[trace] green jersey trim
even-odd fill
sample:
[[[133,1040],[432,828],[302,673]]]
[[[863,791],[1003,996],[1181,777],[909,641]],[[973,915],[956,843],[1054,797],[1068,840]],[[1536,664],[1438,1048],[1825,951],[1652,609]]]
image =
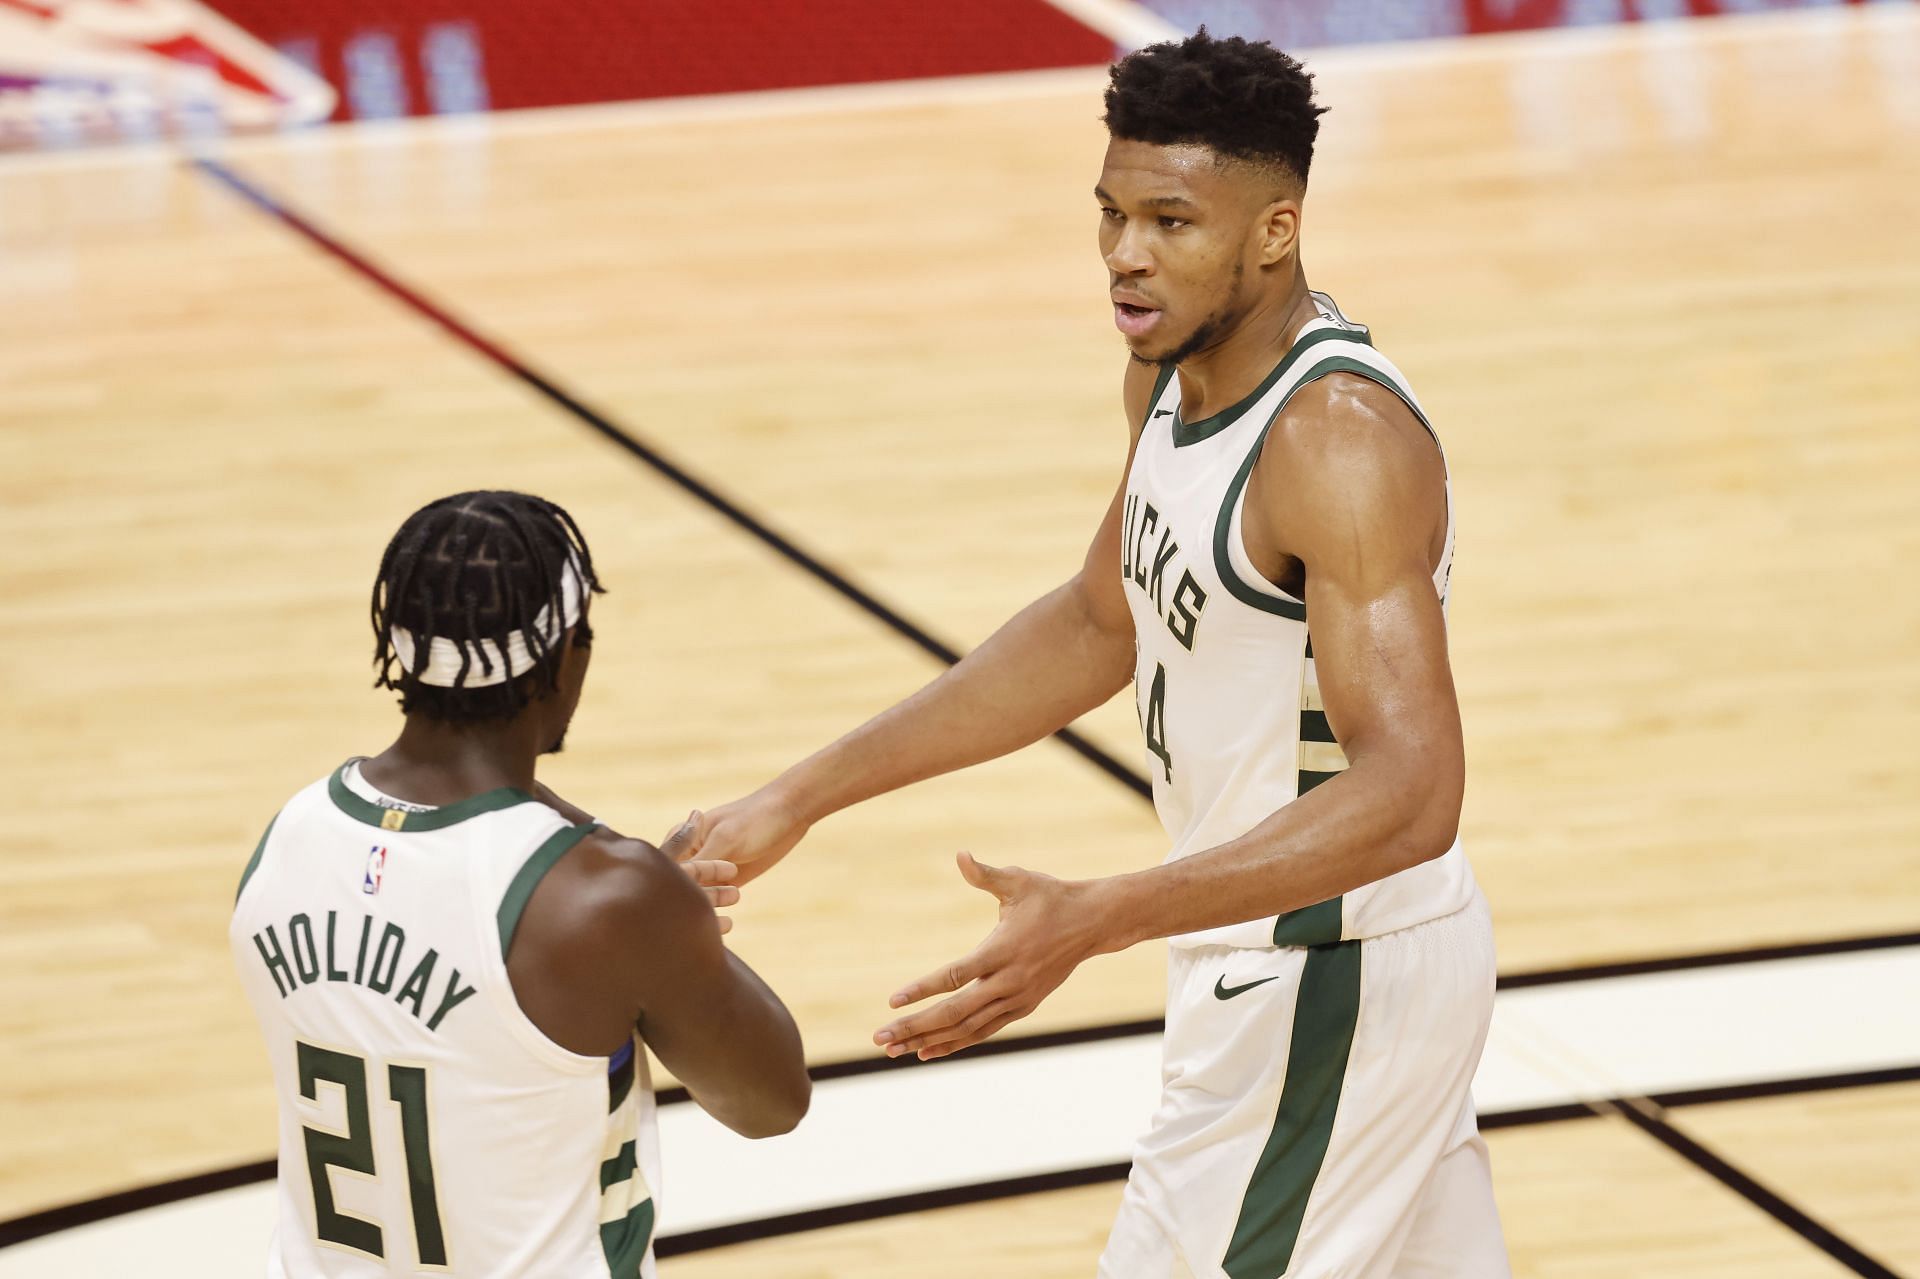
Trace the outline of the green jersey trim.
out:
[[[588,822],[558,830],[536,848],[509,883],[497,913],[501,952],[504,958],[509,952],[512,939],[528,901],[544,875],[568,852],[597,827],[596,823]]]
[[[1177,406],[1173,417],[1172,436],[1175,447],[1185,447],[1204,440],[1231,426],[1239,420],[1289,372],[1312,347],[1329,340],[1346,340],[1371,345],[1366,332],[1334,327],[1312,329],[1301,335],[1289,350],[1255,389],[1240,401],[1224,410],[1194,423],[1185,423]]]
[[[1148,411],[1141,424],[1143,429],[1153,421],[1155,408],[1159,403],[1177,368],[1170,364],[1161,364],[1158,369],[1147,407]]]
[[[1273,1124],[1249,1182],[1222,1265],[1230,1279],[1277,1279],[1288,1270],[1315,1182],[1327,1156],[1359,1013],[1362,961],[1360,941],[1314,948],[1307,953],[1297,994],[1286,1073]]]
[[[599,1232],[611,1279],[638,1279],[650,1246],[655,1214],[654,1201],[650,1198],[635,1206],[620,1220],[600,1224]]]
[[[1275,946],[1314,947],[1330,945],[1340,942],[1343,928],[1343,897],[1337,896],[1318,903],[1281,914],[1276,919],[1271,941]],[[1329,778],[1338,774],[1325,774]]]
[[[247,884],[260,865],[267,844],[278,818],[277,813],[263,833],[241,875],[235,896],[236,906]]]
[[[1274,414],[1250,447],[1247,457],[1227,487],[1216,522],[1214,541],[1215,569],[1231,596],[1255,609],[1305,623],[1306,605],[1290,595],[1267,593],[1279,589],[1268,583],[1259,588],[1248,582],[1234,567],[1228,549],[1232,517],[1263,449],[1265,438],[1293,395],[1312,382],[1335,372],[1349,372],[1380,384],[1402,400],[1431,434],[1432,428],[1404,388],[1397,385],[1386,373],[1352,356],[1334,355],[1315,363],[1275,409]],[[1336,330],[1320,330],[1317,334],[1361,341],[1355,334]]]
[[[450,804],[418,812],[383,807],[353,792],[345,783],[344,776],[347,767],[358,761],[350,760],[333,773],[328,782],[328,797],[341,812],[365,824],[390,831],[422,832],[443,829],[482,814],[536,801],[534,796],[516,788],[502,787]]]

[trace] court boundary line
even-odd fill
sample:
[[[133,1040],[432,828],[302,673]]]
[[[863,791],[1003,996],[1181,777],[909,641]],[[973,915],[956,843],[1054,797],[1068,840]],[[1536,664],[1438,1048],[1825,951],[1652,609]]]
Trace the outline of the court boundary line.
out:
[[[1642,1097],[1560,1103],[1484,1114],[1477,1119],[1483,1131],[1600,1117],[1637,1100],[1669,1109],[1920,1081],[1920,1063],[1908,1065],[1662,1091]],[[279,1165],[275,1156],[60,1205],[0,1222],[0,1249],[116,1217],[274,1179]],[[915,1211],[923,1207],[953,1206],[1029,1193],[1028,1189],[993,1190],[997,1187],[1021,1186],[1037,1178],[1015,1178],[891,1197],[695,1231],[661,1240],[694,1237],[713,1240],[698,1247],[716,1247]],[[954,1057],[924,1064],[911,1057],[855,1059],[808,1068],[815,1081],[1094,1042],[1164,1031],[1164,1020],[1155,1018],[989,1041]],[[1124,1177],[1126,1165],[1099,1165],[1103,1169],[1119,1169],[1113,1178],[1091,1177],[1088,1168],[1036,1175],[1038,1179],[1086,1177],[1085,1181],[1063,1180],[1053,1189]],[[1727,966],[1759,961],[1726,957],[1738,952],[1720,952],[1715,956],[1679,957],[1678,967],[1702,967],[1701,958],[1715,958]],[[690,1101],[685,1088],[659,1089],[656,1102],[664,1107]],[[1863,938],[1837,944],[1851,950],[1877,949],[1880,938]],[[1564,977],[1566,983],[1595,978]]]
[[[830,1207],[661,1237],[655,1253],[662,1258],[944,1207],[958,1206],[1125,1179],[1131,1168],[1127,1162],[992,1181]],[[1706,1104],[1733,1098],[1688,1098],[1688,1094],[1676,1093],[1644,1098],[1615,1098],[1479,1116],[1480,1129],[1487,1131],[1631,1114],[1635,1103],[1648,1103],[1661,1108]],[[1870,1267],[1880,1265],[1751,1178],[1745,1180],[1762,1195],[1756,1200],[1700,1162],[1695,1164],[1835,1258],[1851,1265],[1844,1253],[1850,1253]],[[1811,1077],[1740,1086],[1752,1090],[1742,1100],[1920,1081],[1920,1064],[1887,1070]],[[1768,1197],[1784,1212],[1794,1216],[1835,1245],[1830,1249],[1762,1202]],[[1854,1268],[1868,1279],[1901,1279],[1893,1272],[1883,1268]],[[1736,1177],[1746,1176],[1693,1142],[1705,1158],[1716,1161]]]
[[[1818,941],[1774,944],[1690,954],[1526,971],[1498,976],[1495,989],[1510,990],[1580,981],[1605,979],[1775,960],[1804,958],[1920,946],[1920,931],[1863,935]]]
[[[1650,1099],[1626,1099],[1613,1111],[1698,1169],[1776,1220],[1816,1248],[1865,1279],[1900,1279],[1896,1272],[1869,1255],[1781,1195],[1669,1123],[1664,1118],[1664,1107]]]
[[[1864,935],[1856,937],[1698,953],[1622,962],[1529,971],[1496,977],[1496,990],[1522,989],[1624,977],[1912,947],[1920,947],[1920,932]],[[812,1081],[821,1082],[898,1069],[932,1066],[948,1061],[971,1061],[985,1057],[1087,1044],[1115,1039],[1165,1033],[1164,1017],[1092,1025],[991,1039],[950,1057],[924,1063],[911,1056],[892,1058],[880,1055],[844,1059],[811,1065],[807,1070]],[[657,1092],[659,1105],[676,1105],[689,1099],[686,1089],[672,1086]]]
[[[154,1183],[49,1208],[0,1222],[0,1249],[125,1215],[271,1180],[277,1175],[278,1160],[274,1157]]]
[[[958,1206],[1124,1179],[1131,1165],[1121,1162],[924,1191],[664,1236],[656,1243],[656,1255],[666,1257],[942,1207]],[[1633,1114],[1636,1102],[1663,1110],[1920,1082],[1920,1063],[1905,1066],[1729,1085],[1488,1113],[1477,1118],[1482,1132]],[[110,1218],[273,1179],[278,1159],[267,1159],[85,1200],[0,1222],[0,1249]],[[1899,1279],[1885,1267],[1855,1272],[1875,1279]],[[1718,1159],[1691,1139],[1675,1133],[1706,1156]],[[1798,1212],[1782,1198],[1781,1207]],[[1655,1116],[1653,1122],[1672,1130]]]
[[[555,382],[508,349],[235,170],[207,156],[191,157],[188,164],[308,241],[313,246],[540,395],[551,404],[623,450],[714,513],[928,655],[952,668],[964,655],[834,567]],[[1141,798],[1151,801],[1152,788],[1144,774],[1131,768],[1070,726],[1050,736]]]

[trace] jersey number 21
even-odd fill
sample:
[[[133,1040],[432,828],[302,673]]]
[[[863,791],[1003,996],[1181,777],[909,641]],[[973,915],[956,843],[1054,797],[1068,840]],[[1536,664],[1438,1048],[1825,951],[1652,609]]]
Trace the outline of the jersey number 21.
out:
[[[370,1120],[366,1059],[300,1042],[296,1044],[301,1096],[317,1101],[319,1081],[334,1083],[344,1091],[347,1131],[343,1134],[303,1126],[306,1156],[314,1196],[316,1232],[320,1240],[384,1259],[383,1231],[377,1224],[336,1210],[330,1171],[335,1168],[369,1177],[377,1176]],[[387,1069],[388,1095],[399,1109],[417,1256],[421,1267],[446,1266],[448,1256],[438,1207],[429,1141],[426,1072],[424,1067],[389,1065]]]

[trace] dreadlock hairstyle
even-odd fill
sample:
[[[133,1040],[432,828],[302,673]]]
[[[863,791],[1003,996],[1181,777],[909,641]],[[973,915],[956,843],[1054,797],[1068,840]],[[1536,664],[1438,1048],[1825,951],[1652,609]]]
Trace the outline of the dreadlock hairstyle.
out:
[[[456,724],[506,720],[558,687],[560,627],[564,626],[569,573],[579,574],[578,592],[602,593],[585,540],[572,517],[556,503],[512,491],[474,491],[439,499],[409,516],[387,546],[372,593],[371,621],[375,636],[375,686],[399,691],[401,710]],[[420,679],[437,638],[453,642],[461,653],[459,671],[447,688]],[[473,686],[473,681],[496,673],[516,632],[523,636],[534,665],[518,677]],[[394,628],[412,633],[411,653],[396,645]],[[577,646],[591,642],[583,614],[574,637]],[[536,622],[544,613],[552,634]]]
[[[1216,39],[1203,27],[1185,40],[1150,45],[1114,63],[1105,95],[1105,121],[1113,138],[1163,145],[1203,145],[1226,157],[1285,170],[1304,189],[1323,108],[1314,104],[1312,77],[1299,62],[1263,41],[1251,42],[1239,37]]]

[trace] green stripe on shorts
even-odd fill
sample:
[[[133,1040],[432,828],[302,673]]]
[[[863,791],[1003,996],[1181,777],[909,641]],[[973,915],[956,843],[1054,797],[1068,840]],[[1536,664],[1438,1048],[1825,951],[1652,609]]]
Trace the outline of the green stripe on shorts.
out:
[[[1356,1026],[1361,986],[1361,942],[1354,940],[1307,950],[1292,1026],[1287,1070],[1272,1129],[1254,1169],[1222,1266],[1232,1279],[1276,1279],[1285,1274],[1292,1259],[1311,1191],[1327,1155]]]

